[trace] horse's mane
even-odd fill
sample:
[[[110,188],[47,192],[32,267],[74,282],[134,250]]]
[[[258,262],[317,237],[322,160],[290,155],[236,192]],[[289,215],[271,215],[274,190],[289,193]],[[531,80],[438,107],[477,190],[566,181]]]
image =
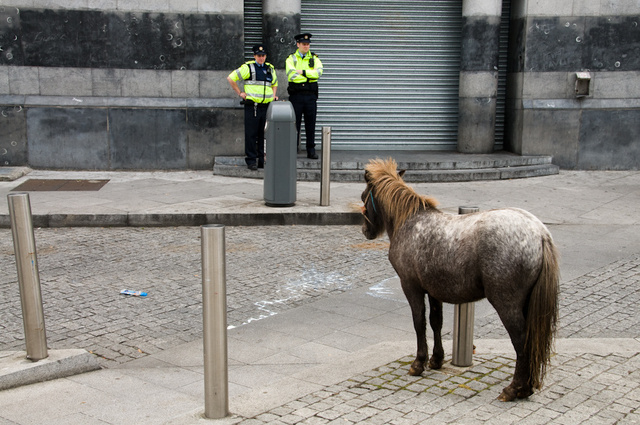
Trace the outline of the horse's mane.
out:
[[[403,181],[397,170],[397,164],[394,159],[390,158],[386,160],[378,159],[369,160],[371,161],[365,166],[365,170],[368,174],[368,180],[373,187],[376,199],[382,206],[387,215],[393,218],[395,232],[409,218],[421,210],[436,207],[438,203],[434,198],[421,195],[417,193]]]

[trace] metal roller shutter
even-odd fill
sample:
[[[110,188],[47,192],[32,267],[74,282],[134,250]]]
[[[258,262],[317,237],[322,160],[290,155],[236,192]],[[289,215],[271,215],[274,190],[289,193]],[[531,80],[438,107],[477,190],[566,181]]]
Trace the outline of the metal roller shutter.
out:
[[[499,69],[497,94],[496,111],[495,145],[494,149],[499,150],[503,149],[505,121],[506,103],[508,47],[511,0],[502,0],[502,11],[499,47],[499,61],[498,65]]]
[[[459,66],[460,62],[461,0],[430,1],[328,0],[302,0],[301,22],[303,31],[313,33],[312,50],[318,54],[324,65],[325,71],[320,83],[318,131],[324,126],[332,127],[332,146],[340,149],[447,150],[456,148],[457,138]]]
[[[262,0],[244,0],[244,50],[245,60],[253,60],[253,54],[252,47],[256,44],[263,43],[263,9]]]

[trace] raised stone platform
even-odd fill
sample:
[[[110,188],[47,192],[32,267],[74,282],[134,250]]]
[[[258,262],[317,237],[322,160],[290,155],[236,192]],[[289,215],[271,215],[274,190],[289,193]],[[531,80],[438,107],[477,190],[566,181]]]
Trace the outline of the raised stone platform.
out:
[[[12,167],[4,167],[0,166],[0,181],[13,181],[27,174],[31,171],[30,168],[22,166]]]
[[[26,352],[20,351],[0,351],[0,391],[16,387],[79,374],[99,369],[101,368],[96,357],[83,349],[65,349],[61,350],[49,350],[47,358],[34,362],[26,358]]]
[[[416,152],[410,151],[332,151],[331,156],[331,181],[342,182],[351,182],[364,181],[364,168],[371,158],[394,158],[398,163],[399,169],[407,169],[404,179],[408,182],[451,182],[524,178],[558,174],[560,168],[552,163],[552,156],[522,156],[507,152],[497,152],[490,154],[464,154],[455,152],[423,151]],[[214,175],[250,178],[264,178],[264,170],[252,171],[247,168],[243,157],[233,156],[219,156],[215,158],[213,170]],[[321,181],[321,160],[310,160],[303,154],[299,154],[297,162],[298,181]]]

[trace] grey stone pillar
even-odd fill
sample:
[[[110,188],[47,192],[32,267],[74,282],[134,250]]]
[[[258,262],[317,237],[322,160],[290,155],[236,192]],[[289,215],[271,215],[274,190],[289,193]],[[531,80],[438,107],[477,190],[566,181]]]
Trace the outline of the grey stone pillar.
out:
[[[268,54],[268,61],[274,65],[277,69],[284,69],[287,56],[295,51],[295,35],[301,32],[301,23],[300,19],[301,9],[301,0],[264,0],[263,6],[264,22],[263,32]]]
[[[493,151],[495,132],[498,73],[499,42],[502,0],[463,0],[463,17],[459,95],[459,112],[458,151],[465,153],[489,153]]]

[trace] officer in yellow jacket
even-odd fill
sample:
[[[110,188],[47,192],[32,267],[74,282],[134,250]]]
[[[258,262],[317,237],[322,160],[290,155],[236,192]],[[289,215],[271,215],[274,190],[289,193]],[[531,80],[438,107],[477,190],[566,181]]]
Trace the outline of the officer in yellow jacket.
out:
[[[295,36],[297,50],[286,59],[286,71],[288,82],[289,99],[295,111],[297,131],[300,135],[302,116],[304,115],[307,157],[311,159],[319,159],[315,149],[315,130],[317,110],[318,88],[318,81],[323,73],[323,65],[317,55],[310,51],[311,33],[303,33]]]
[[[266,51],[263,44],[253,45],[254,60],[245,63],[228,75],[227,79],[233,90],[243,99],[244,107],[245,147],[245,162],[250,170],[256,170],[264,167],[264,131],[268,106],[271,101],[278,100],[277,93],[278,81],[274,66],[266,62]],[[241,79],[244,83],[243,92],[237,83]]]

